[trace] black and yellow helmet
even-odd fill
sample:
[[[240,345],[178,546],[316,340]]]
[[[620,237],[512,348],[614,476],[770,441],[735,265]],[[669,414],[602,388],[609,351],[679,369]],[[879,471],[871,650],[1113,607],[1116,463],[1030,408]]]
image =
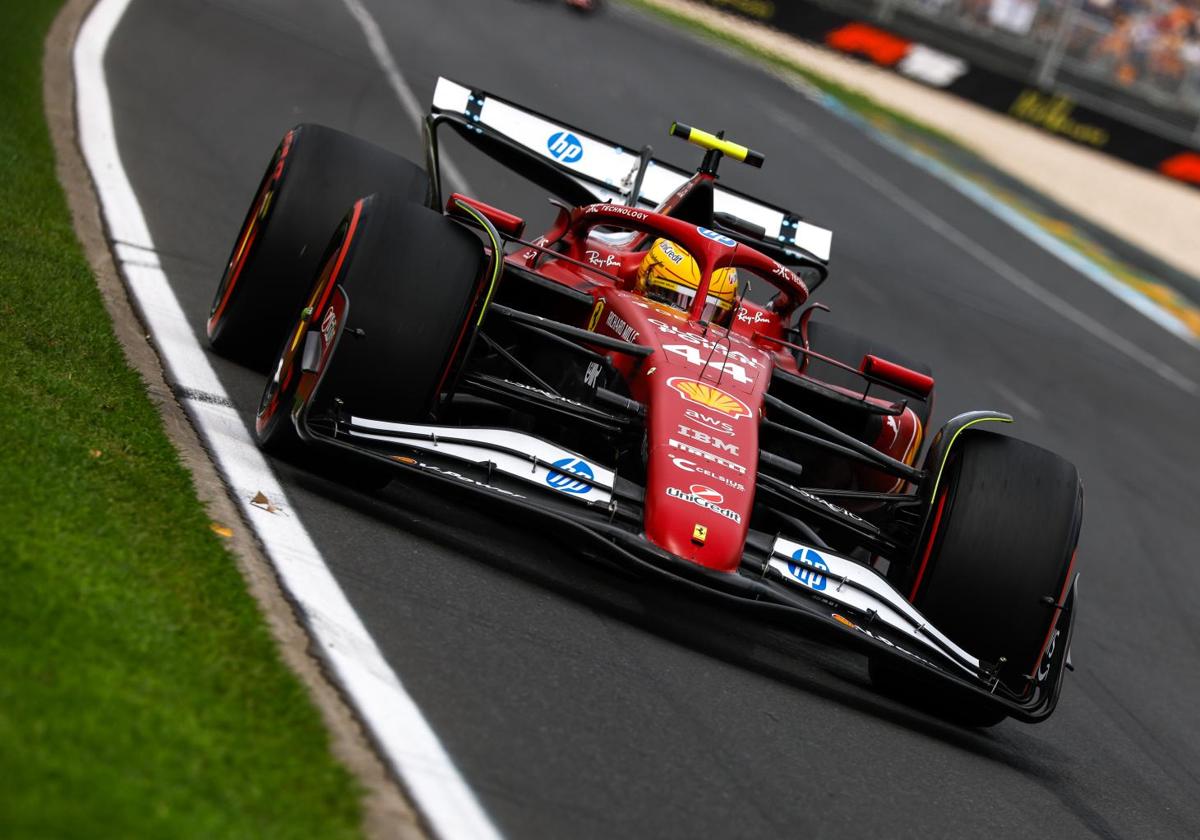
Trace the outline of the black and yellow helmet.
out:
[[[670,240],[659,238],[653,244],[640,264],[638,272],[638,287],[648,298],[662,302],[680,310],[689,311],[700,283],[701,273],[695,259],[685,250]],[[722,322],[727,321],[735,308],[738,283],[737,271],[731,267],[714,270],[710,280],[706,303],[701,320]]]

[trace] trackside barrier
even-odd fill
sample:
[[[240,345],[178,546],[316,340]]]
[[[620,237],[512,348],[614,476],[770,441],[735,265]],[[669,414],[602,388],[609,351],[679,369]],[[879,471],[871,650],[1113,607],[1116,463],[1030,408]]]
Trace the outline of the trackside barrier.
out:
[[[1021,75],[1021,67],[1014,62],[1007,75],[943,50],[943,38],[953,44],[960,33],[946,31],[939,34],[926,23],[923,38],[938,40],[938,49],[895,31],[904,24],[898,16],[886,25],[864,20],[876,11],[874,4],[862,4],[862,18],[798,0],[786,3],[763,0],[698,0],[706,5],[769,25],[773,28],[894,71],[923,84],[946,91],[1054,135],[1113,156],[1200,189],[1200,126],[1174,127],[1134,110],[1123,108],[1124,118],[1080,103],[1079,96],[1088,96],[1088,102],[1103,103],[1103,96],[1090,96],[1085,92],[1069,95],[1060,88],[1037,83],[1032,69]],[[1157,132],[1142,126],[1161,125],[1163,130]]]

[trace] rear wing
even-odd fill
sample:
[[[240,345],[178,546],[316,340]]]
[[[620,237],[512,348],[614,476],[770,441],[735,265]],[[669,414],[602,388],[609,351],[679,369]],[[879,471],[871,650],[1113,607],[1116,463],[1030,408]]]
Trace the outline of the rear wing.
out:
[[[439,77],[426,127],[428,167],[434,186],[436,207],[442,203],[436,132],[439,125],[447,122],[465,139],[489,155],[562,198],[576,205],[609,201],[649,209],[656,208],[692,177],[691,173],[652,157],[652,150],[648,145],[637,151],[530,110],[483,91]],[[713,225],[724,232],[790,265],[818,262],[823,269],[830,259],[832,232],[806,222],[797,214],[722,186],[713,187]],[[752,236],[743,225],[722,225],[722,214],[762,228],[764,236]]]

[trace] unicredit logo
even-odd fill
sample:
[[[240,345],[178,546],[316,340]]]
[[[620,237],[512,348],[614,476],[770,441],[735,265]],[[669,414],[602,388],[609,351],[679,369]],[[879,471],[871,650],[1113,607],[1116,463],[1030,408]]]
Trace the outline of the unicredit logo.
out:
[[[707,486],[698,484],[692,484],[689,489],[692,495],[704,500],[718,505],[724,503],[724,498],[721,493]]]

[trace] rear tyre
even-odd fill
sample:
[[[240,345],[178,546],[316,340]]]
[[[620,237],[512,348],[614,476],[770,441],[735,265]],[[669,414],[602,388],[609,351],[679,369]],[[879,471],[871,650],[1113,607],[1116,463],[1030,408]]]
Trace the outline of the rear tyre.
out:
[[[826,323],[814,320],[808,324],[807,331],[810,349],[821,354],[857,367],[865,355],[872,354],[932,377],[933,373],[930,364],[920,362],[880,341],[857,334]],[[828,383],[861,391],[864,380],[846,371],[820,362],[810,363],[809,371],[815,378]],[[933,392],[925,401],[911,400],[910,406],[922,424],[922,429],[927,429],[929,416],[933,405]]]
[[[1082,516],[1082,487],[1075,467],[1060,456],[1025,442],[985,432],[967,432],[957,445],[932,505],[932,515],[909,586],[909,598],[930,623],[967,652],[990,664],[1000,663],[998,677],[1009,690],[1021,696],[1032,689],[1057,620],[1057,605],[1062,604],[1072,575]],[[990,725],[1005,717],[988,706],[964,700],[957,715],[977,725]],[[897,688],[896,671],[880,661],[873,663],[872,677],[885,687]]]
[[[326,250],[314,285],[284,345],[256,417],[256,434],[262,448],[285,456],[295,452],[300,440],[290,417],[306,335],[325,325],[335,286],[340,287],[349,301],[335,350],[322,377],[318,399],[323,407],[339,400],[345,411],[355,416],[404,422],[421,422],[429,419],[450,368],[466,347],[474,309],[481,291],[484,254],[478,238],[441,214],[393,194],[360,199],[342,222]]]
[[[339,219],[357,198],[383,189],[417,202],[426,201],[430,183],[424,171],[410,161],[363,140],[324,126],[304,123],[288,132],[280,143],[259,186],[235,242],[212,304],[206,330],[214,351],[250,368],[266,371],[309,291],[325,246]]]

